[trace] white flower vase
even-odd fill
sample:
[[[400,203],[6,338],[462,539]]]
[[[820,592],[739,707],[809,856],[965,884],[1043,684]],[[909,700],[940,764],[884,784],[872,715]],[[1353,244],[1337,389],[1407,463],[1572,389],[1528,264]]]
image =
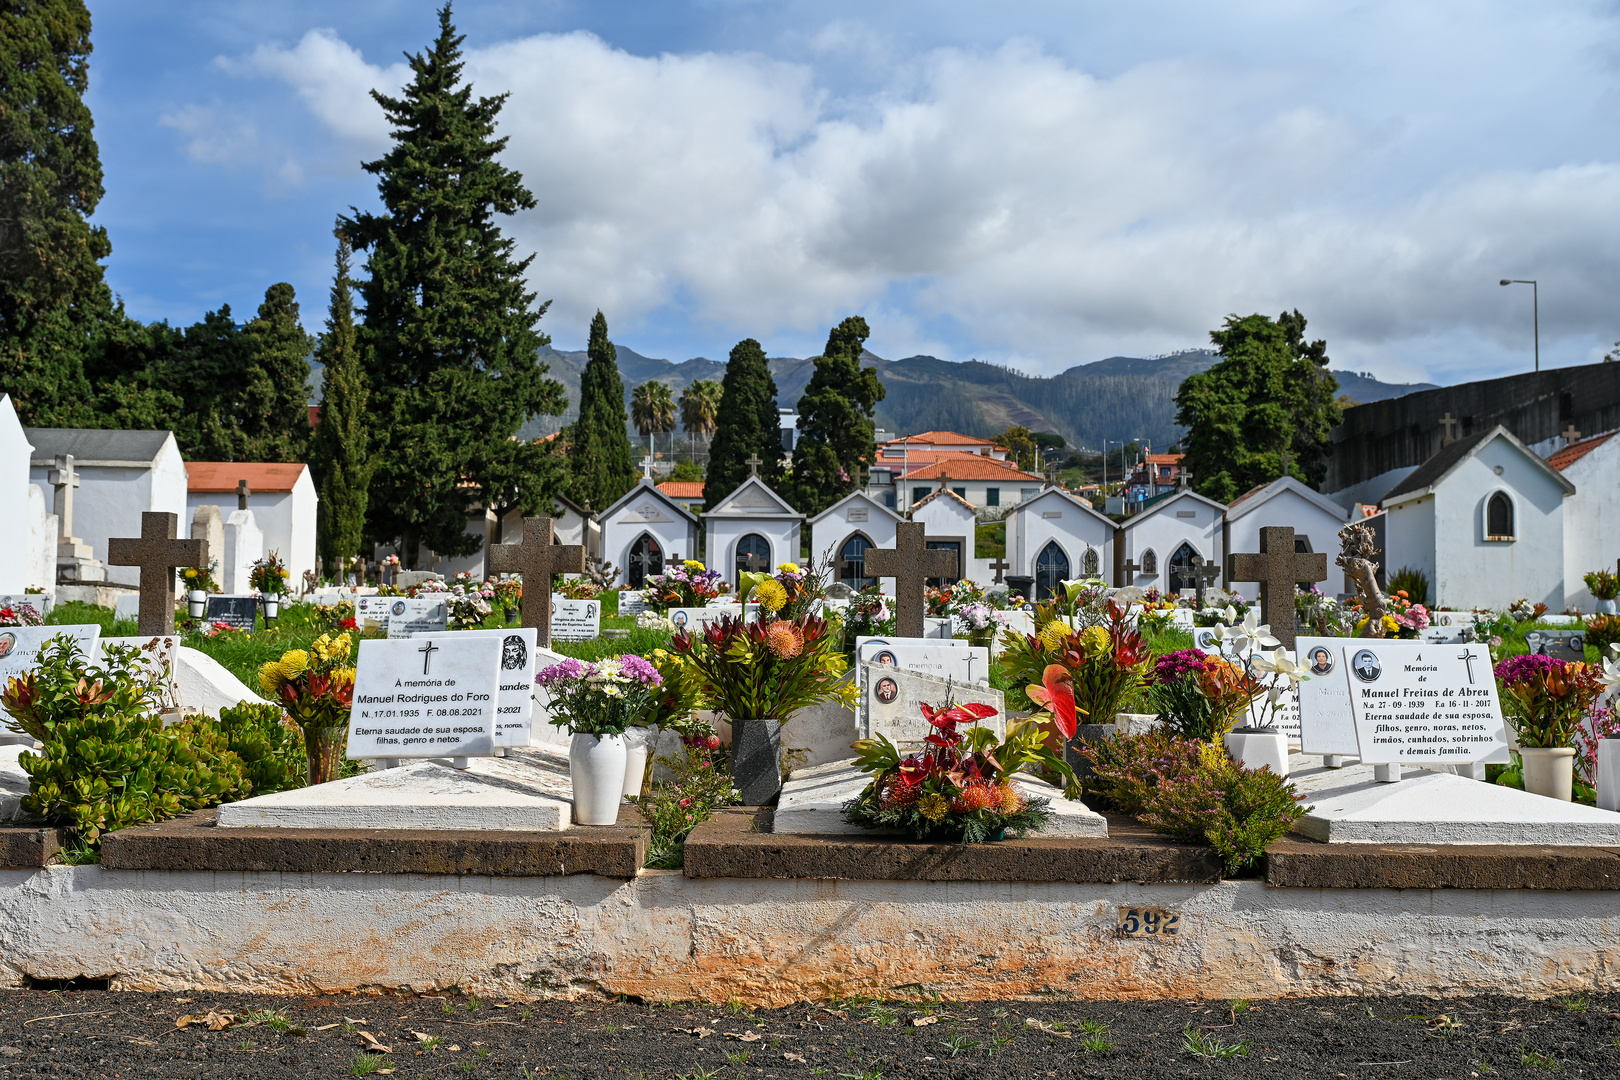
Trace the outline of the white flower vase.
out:
[[[267,622],[275,620],[279,614],[280,600],[279,596],[270,595],[263,598],[264,615]]]
[[[1233,760],[1247,769],[1257,771],[1263,767],[1269,767],[1275,775],[1285,778],[1289,775],[1289,752],[1286,734],[1279,730],[1268,729],[1237,729],[1225,735],[1225,747]]]
[[[580,825],[611,825],[616,824],[625,781],[627,753],[624,736],[618,735],[594,735],[577,733],[572,736],[569,753],[570,773],[573,797],[573,823]]]
[[[652,745],[656,742],[657,728],[632,727],[627,729],[623,737],[626,750],[626,761],[623,779],[622,795],[626,797],[640,795]]]
[[[1599,809],[1620,812],[1620,738],[1610,736],[1598,741],[1596,787],[1596,804]]]
[[[1573,766],[1576,752],[1574,748],[1537,748],[1521,746],[1518,751],[1521,758],[1524,788],[1527,792],[1567,802],[1572,801]]]
[[[191,618],[200,619],[206,614],[206,608],[207,594],[206,590],[195,589],[189,591],[187,596],[188,612]]]
[[[1604,615],[1611,615],[1616,614],[1620,606],[1615,599],[1600,599],[1596,601],[1596,613]]]

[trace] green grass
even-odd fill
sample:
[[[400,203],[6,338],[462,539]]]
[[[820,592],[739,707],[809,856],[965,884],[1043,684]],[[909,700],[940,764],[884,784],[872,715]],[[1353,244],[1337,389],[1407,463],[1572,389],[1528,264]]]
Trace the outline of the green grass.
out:
[[[1251,1043],[1246,1039],[1230,1045],[1218,1037],[1205,1034],[1195,1029],[1189,1024],[1183,1030],[1183,1050],[1195,1056],[1207,1059],[1227,1059],[1235,1057],[1248,1057]]]

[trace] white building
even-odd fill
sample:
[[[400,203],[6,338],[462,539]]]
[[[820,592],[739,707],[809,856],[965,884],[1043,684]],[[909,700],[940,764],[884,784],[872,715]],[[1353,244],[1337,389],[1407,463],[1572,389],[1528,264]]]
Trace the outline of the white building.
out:
[[[1223,550],[1233,552],[1259,552],[1260,528],[1286,526],[1294,528],[1296,552],[1328,552],[1330,565],[1341,549],[1338,534],[1350,520],[1344,508],[1289,475],[1252,489],[1227,506]],[[1323,591],[1336,591],[1324,583]]]
[[[1595,599],[1585,585],[1584,574],[1604,568],[1614,573],[1620,556],[1620,439],[1618,430],[1573,442],[1550,457],[1548,463],[1574,485],[1576,492],[1564,501],[1564,553],[1565,605],[1587,612],[1595,610]]]
[[[805,518],[757,476],[750,476],[704,516],[707,566],[721,572],[725,580],[738,585],[741,572],[750,568],[750,560],[757,571],[771,570],[783,562],[799,562],[801,529]]]
[[[873,547],[891,548],[895,545],[898,525],[903,519],[864,492],[856,490],[809,520],[811,553],[818,564],[830,564],[833,578],[857,590],[876,583],[876,579],[866,576],[864,566],[866,550]]]
[[[958,556],[958,569],[954,578],[929,580],[930,586],[969,578],[984,583],[984,568],[977,564],[975,549],[976,510],[967,500],[948,490],[939,490],[926,497],[913,506],[909,516],[911,520],[925,524],[925,544],[928,549],[956,551]]]
[[[647,576],[661,573],[666,562],[693,558],[698,548],[698,519],[678,503],[659,491],[650,479],[644,478],[600,516],[602,558],[619,569],[624,581],[633,587],[640,587]]]
[[[1128,519],[1117,534],[1115,585],[1133,584],[1172,595],[1196,587],[1192,559],[1195,554],[1218,566],[1224,566],[1226,550],[1222,538],[1226,507],[1187,488],[1150,502],[1142,512]],[[1134,573],[1121,569],[1128,561],[1139,567]],[[1251,586],[1246,594],[1252,596],[1255,590]]]
[[[16,414],[8,393],[0,396],[0,550],[8,554],[0,563],[0,594],[22,594],[29,585],[51,588],[54,584],[55,529],[45,536],[39,536],[47,524],[46,520],[36,520],[36,509],[31,503],[30,465],[33,449]],[[52,571],[48,580],[38,581],[41,543],[49,548]]]
[[[52,513],[59,513],[48,478],[58,455],[72,455],[81,483],[73,495],[73,533],[92,549],[96,559],[105,562],[110,537],[140,537],[142,512],[165,512],[189,519],[187,508],[187,470],[171,431],[24,428],[25,436],[34,447],[29,478],[52,495]],[[109,581],[130,586],[139,586],[139,566],[108,566],[105,574]]]
[[[1054,486],[1021,503],[1006,515],[1006,560],[1011,566],[1006,575],[1034,579],[1033,599],[1043,600],[1055,594],[1059,581],[1091,577],[1112,580],[1115,524],[1086,501]]]
[[[1385,565],[1390,575],[1405,567],[1423,572],[1430,582],[1430,605],[1458,609],[1485,607],[1501,609],[1520,598],[1545,604],[1556,613],[1565,607],[1565,499],[1577,490],[1570,480],[1529,449],[1502,425],[1447,444],[1399,483],[1381,501],[1387,512]]]
[[[184,529],[188,528],[198,506],[217,505],[226,520],[238,507],[238,485],[246,480],[250,493],[246,504],[262,537],[263,553],[276,552],[290,571],[289,587],[295,592],[301,587],[305,571],[313,571],[316,559],[318,498],[308,465],[298,463],[205,462],[193,461],[185,463],[188,475]]]

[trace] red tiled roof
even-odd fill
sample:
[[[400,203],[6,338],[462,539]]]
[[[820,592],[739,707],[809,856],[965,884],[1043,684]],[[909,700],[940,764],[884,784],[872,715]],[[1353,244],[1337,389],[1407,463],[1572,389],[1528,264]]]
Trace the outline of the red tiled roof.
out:
[[[1019,470],[1011,463],[984,458],[977,455],[952,455],[950,460],[942,460],[919,469],[914,469],[905,475],[907,480],[989,480],[1014,481],[1025,480],[1044,484],[1044,477]]]
[[[887,441],[884,446],[899,446],[909,443],[915,443],[937,445],[964,445],[987,446],[994,445],[991,440],[971,437],[948,431],[929,431]]]
[[[255,493],[289,493],[308,466],[299,463],[207,462],[189,461],[185,463],[188,475],[188,493],[235,493],[240,480],[247,480],[250,490]]]
[[[1017,469],[1014,462],[969,451],[943,450],[911,450],[903,456],[879,457],[871,467],[899,473],[903,468],[912,472],[935,463],[976,462],[988,462],[1011,469]]]
[[[1150,453],[1144,456],[1146,463],[1150,465],[1175,465],[1180,463],[1185,455],[1183,454],[1154,454]]]
[[[663,481],[656,485],[659,491],[672,498],[700,498],[704,497],[705,481]]]
[[[1557,451],[1548,458],[1548,464],[1560,472],[1600,446],[1619,432],[1612,431],[1574,442]]]

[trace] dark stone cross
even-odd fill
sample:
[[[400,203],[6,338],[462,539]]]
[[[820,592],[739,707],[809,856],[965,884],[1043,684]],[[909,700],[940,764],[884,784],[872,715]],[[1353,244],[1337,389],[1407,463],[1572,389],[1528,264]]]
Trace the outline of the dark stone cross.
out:
[[[756,453],[752,453],[745,461],[749,468],[749,473],[750,477],[756,477],[759,475],[758,470],[759,466],[763,463]]]
[[[1571,424],[1561,433],[1566,440],[1566,445],[1574,443],[1582,437],[1582,433]]]
[[[244,510],[248,509],[248,500],[252,493],[249,485],[246,479],[240,479],[237,486],[236,491],[238,499],[238,510]]]
[[[1296,644],[1294,595],[1296,582],[1321,582],[1327,579],[1327,553],[1301,553],[1295,551],[1295,531],[1290,526],[1260,528],[1260,553],[1228,553],[1227,558],[1227,578],[1229,582],[1259,582],[1262,621],[1270,626],[1272,635],[1288,650],[1293,651]]]
[[[1455,434],[1454,430],[1461,422],[1454,417],[1448,411],[1439,421],[1443,429],[1442,446],[1446,445],[1455,440]]]
[[[1011,564],[1007,562],[1004,558],[999,558],[989,563],[989,568],[995,572],[994,584],[1004,584],[1003,572],[1007,569],[1011,568]]]
[[[174,633],[174,571],[179,567],[206,566],[209,558],[208,544],[204,538],[177,539],[178,517],[175,513],[143,512],[140,538],[113,538],[108,540],[108,562],[113,565],[140,567],[139,632],[141,636],[166,636]]]
[[[1199,610],[1203,609],[1206,589],[1214,583],[1220,569],[1213,563],[1205,560],[1201,554],[1194,554],[1191,560],[1195,580],[1196,602]]]
[[[1129,559],[1123,563],[1122,568],[1124,578],[1123,587],[1133,586],[1134,582],[1134,574],[1142,570],[1142,567],[1136,563],[1134,559]]]
[[[927,549],[925,536],[927,526],[920,522],[903,522],[898,524],[894,548],[869,548],[865,554],[865,573],[872,578],[890,577],[896,581],[896,632],[899,637],[922,638],[926,629],[925,582],[932,578],[948,578],[957,576],[957,551],[947,549]]]
[[[554,520],[549,517],[524,517],[522,544],[497,544],[489,547],[488,573],[517,573],[523,576],[522,626],[536,628],[538,645],[545,647],[550,645],[550,619],[552,607],[552,577],[558,573],[583,573],[585,569],[585,553],[582,545],[562,545],[554,543]]]

